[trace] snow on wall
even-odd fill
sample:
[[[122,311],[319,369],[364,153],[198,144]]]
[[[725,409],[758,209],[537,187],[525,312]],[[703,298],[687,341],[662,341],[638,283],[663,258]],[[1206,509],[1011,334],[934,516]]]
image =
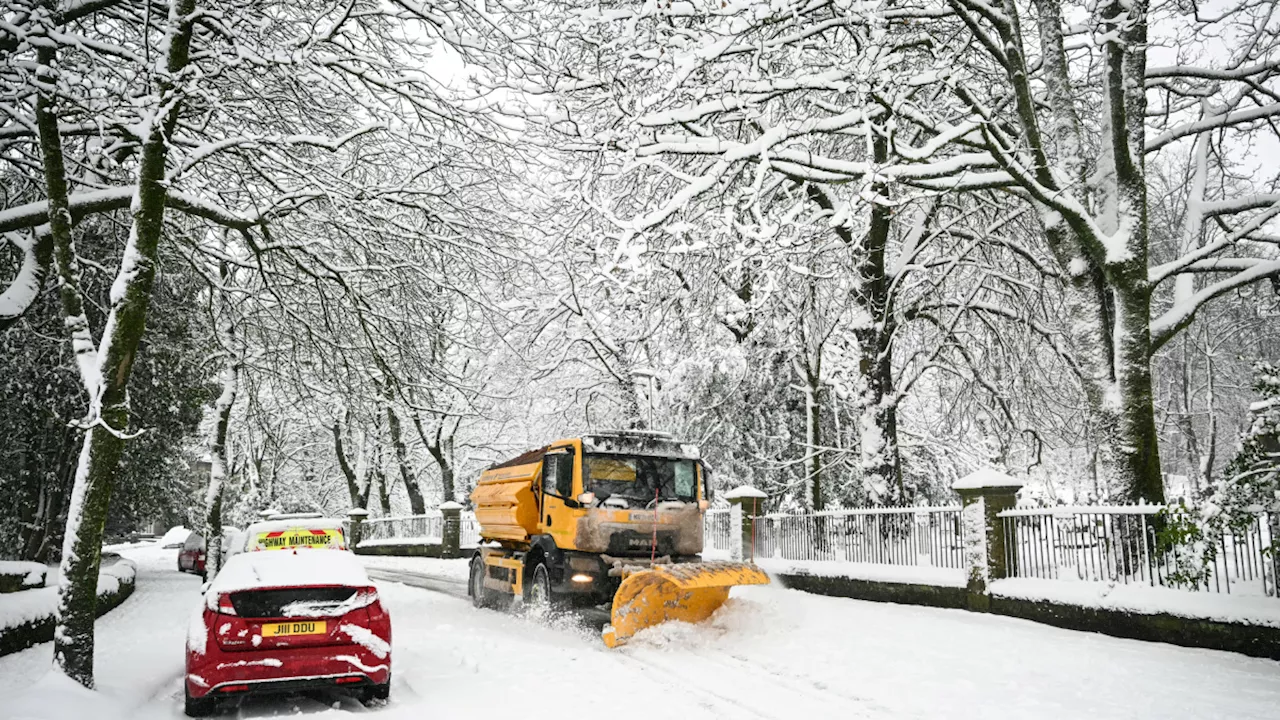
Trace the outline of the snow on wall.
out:
[[[1070,581],[1036,578],[1011,578],[992,581],[989,592],[994,596],[1036,601],[1045,601],[1084,607],[1141,614],[1167,614],[1185,618],[1280,627],[1280,602],[1275,598],[1260,596],[1244,596],[1190,591],[1136,584],[1115,584],[1102,582]]]
[[[899,565],[847,562],[815,561],[796,561],[766,558],[757,559],[756,564],[770,574],[794,574],[895,583],[929,585],[962,588],[966,586],[966,572],[962,569],[927,566]]]

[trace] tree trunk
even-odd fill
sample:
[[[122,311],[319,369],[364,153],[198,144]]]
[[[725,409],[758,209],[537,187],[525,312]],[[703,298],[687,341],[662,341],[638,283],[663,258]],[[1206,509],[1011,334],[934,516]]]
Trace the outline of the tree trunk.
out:
[[[375,470],[375,476],[372,482],[376,481],[380,506],[384,517],[391,515],[390,494],[387,485],[385,472],[380,467]]]
[[[1104,123],[1109,143],[1103,154],[1109,156],[1114,185],[1104,182],[1110,194],[1106,200],[1114,206],[1114,217],[1104,217],[1100,225],[1104,232],[1118,232],[1127,224],[1126,259],[1106,258],[1106,276],[1115,300],[1113,332],[1116,361],[1114,384],[1117,403],[1108,402],[1105,411],[1115,411],[1115,436],[1111,451],[1123,498],[1163,504],[1165,497],[1160,466],[1150,362],[1154,353],[1150,331],[1151,304],[1148,268],[1149,228],[1144,162],[1146,101],[1144,91],[1146,27],[1146,3],[1113,0],[1102,9],[1105,25],[1113,36],[1105,45],[1106,74]]]
[[[400,420],[389,402],[386,406],[386,413],[390,437],[400,476],[405,486],[413,515],[423,515],[426,511],[424,499],[420,488],[413,474],[408,461],[407,450],[402,436]]]
[[[442,502],[455,501],[455,481],[453,463],[453,439],[457,429],[457,422],[452,430],[447,434],[443,431],[450,418],[441,417],[433,439],[429,438],[424,430],[420,417],[415,413],[413,417],[414,426],[421,441],[437,464],[441,474]]]
[[[222,506],[222,495],[229,465],[227,455],[227,438],[232,411],[238,393],[241,364],[234,350],[234,331],[230,318],[225,318],[223,333],[228,344],[226,365],[221,374],[222,392],[215,404],[217,418],[210,450],[211,455],[210,480],[205,502],[208,512],[205,525],[206,549],[206,580],[212,580],[221,568]],[[230,312],[230,308],[224,308],[224,312]]]
[[[441,475],[442,497],[444,502],[454,501],[455,488],[454,483],[454,473],[451,459],[447,452],[449,448],[438,445],[428,445],[427,449],[439,467]],[[448,441],[443,441],[442,444],[449,445]]]
[[[820,370],[815,370],[806,359],[802,368],[802,378],[804,382],[806,431],[805,436],[805,461],[803,465],[809,490],[810,508],[814,511],[821,511],[825,506],[825,498],[823,492],[822,478],[821,389]]]
[[[865,484],[880,493],[886,504],[899,505],[907,500],[901,471],[897,435],[897,400],[894,388],[891,345],[894,327],[890,311],[889,283],[886,273],[886,255],[891,229],[892,208],[887,183],[874,183],[872,195],[879,201],[871,204],[869,225],[857,267],[856,303],[874,320],[855,327],[854,333],[861,354],[859,368],[863,383],[859,423],[861,464]],[[889,161],[889,148],[885,135],[875,134],[872,144],[874,162],[883,164]]]
[[[161,76],[155,89],[165,111],[149,127],[140,160],[131,231],[112,296],[112,305],[103,334],[103,345],[97,353],[97,394],[90,397],[90,429],[86,432],[70,501],[62,556],[57,625],[54,640],[54,662],[62,672],[89,688],[93,687],[94,625],[102,535],[112,489],[122,453],[129,417],[127,386],[135,356],[145,328],[158,254],[167,191],[163,183],[167,153],[167,138],[171,136],[181,105],[171,81],[187,66],[195,0],[173,0],[168,18],[173,29],[167,50],[167,74]],[[56,116],[44,111],[43,118],[56,135]],[[47,130],[41,129],[42,150],[46,148]],[[56,212],[66,214],[64,184],[62,209]],[[56,169],[61,171],[60,142]],[[55,214],[51,195],[51,216]]]
[[[335,421],[331,427],[333,438],[335,453],[337,457],[340,469],[346,481],[352,508],[365,508],[367,501],[367,493],[362,495],[356,473],[350,464],[345,451],[342,436],[341,423]]]

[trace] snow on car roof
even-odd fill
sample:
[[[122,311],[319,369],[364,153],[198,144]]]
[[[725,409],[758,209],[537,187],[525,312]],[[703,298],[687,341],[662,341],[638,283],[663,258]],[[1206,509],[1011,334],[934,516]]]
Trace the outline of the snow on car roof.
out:
[[[211,584],[209,592],[221,593],[272,587],[287,587],[309,585],[337,585],[353,587],[369,587],[371,583],[361,563],[352,553],[344,550],[316,549],[300,549],[236,554],[230,558]]]
[[[184,543],[192,531],[184,526],[175,526],[166,532],[160,540],[158,544],[162,547],[172,544],[179,544]]]

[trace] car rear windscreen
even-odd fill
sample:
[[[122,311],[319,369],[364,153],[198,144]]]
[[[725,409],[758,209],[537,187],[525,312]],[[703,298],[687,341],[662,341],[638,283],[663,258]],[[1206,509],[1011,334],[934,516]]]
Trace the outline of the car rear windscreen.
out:
[[[231,603],[240,617],[253,618],[318,617],[342,615],[358,590],[347,587],[319,587],[315,588],[294,588],[235,592],[231,594]]]

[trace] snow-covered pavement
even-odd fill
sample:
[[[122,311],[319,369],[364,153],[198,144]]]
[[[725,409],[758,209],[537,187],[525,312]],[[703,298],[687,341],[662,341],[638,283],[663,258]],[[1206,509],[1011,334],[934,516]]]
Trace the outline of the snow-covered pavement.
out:
[[[607,651],[595,633],[574,621],[542,623],[514,615],[474,610],[463,598],[380,581],[380,592],[393,618],[393,689],[390,704],[366,709],[354,701],[324,696],[254,701],[230,712],[243,718],[303,713],[320,719],[364,711],[388,719],[492,717],[514,713],[526,718],[599,717],[622,720],[676,715],[684,720],[703,718],[1274,718],[1280,703],[1280,663],[1234,655],[1071,632],[1019,620],[952,611],[826,598],[771,587],[742,588],[711,622],[700,626],[670,625],[652,629],[621,650]],[[140,565],[135,597],[100,621],[98,679],[104,698],[93,718],[181,718],[182,642],[188,614],[199,600],[199,579],[175,572],[173,552],[148,547],[122,550]],[[48,684],[31,689],[49,665],[50,644],[0,659],[0,718],[11,717],[15,706],[27,717],[49,699]],[[35,716],[72,717],[39,712]]]

